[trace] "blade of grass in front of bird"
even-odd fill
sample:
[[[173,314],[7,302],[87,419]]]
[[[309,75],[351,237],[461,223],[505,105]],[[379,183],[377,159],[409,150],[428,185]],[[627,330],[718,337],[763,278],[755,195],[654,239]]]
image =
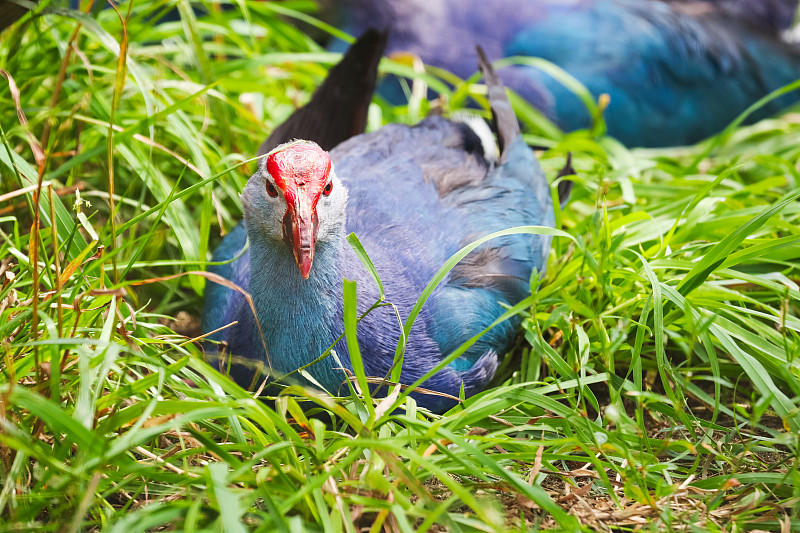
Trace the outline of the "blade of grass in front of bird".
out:
[[[351,246],[357,257],[367,270],[378,288],[380,301],[385,300],[385,294],[383,285],[378,273],[362,244],[355,233],[350,233],[347,237],[348,242]]]
[[[359,346],[357,336],[357,287],[355,281],[343,280],[344,321],[345,337],[351,364],[359,386],[360,392],[364,399],[364,403],[371,419],[374,419],[375,412]]]

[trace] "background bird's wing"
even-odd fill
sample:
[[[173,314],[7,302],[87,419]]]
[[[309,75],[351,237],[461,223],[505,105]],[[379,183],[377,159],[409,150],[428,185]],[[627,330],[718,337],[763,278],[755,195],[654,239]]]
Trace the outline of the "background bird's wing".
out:
[[[606,119],[610,134],[629,144],[652,145],[695,142],[722,129],[738,113],[769,92],[795,80],[800,69],[800,50],[747,21],[716,10],[692,17],[667,2],[617,1],[575,4],[570,8],[550,8],[546,16],[516,33],[503,50],[505,56],[539,56],[557,64],[585,85],[593,95],[607,94],[611,97]],[[563,85],[539,69],[519,65],[502,71],[506,83],[522,93],[550,94],[544,110],[567,130],[591,126],[591,118],[582,101]],[[759,116],[773,113],[795,101],[797,96],[787,96],[766,106]]]
[[[764,31],[773,33],[777,35],[780,31],[788,30],[793,25],[798,7],[798,0],[671,0],[670,2],[679,10],[688,14],[699,15],[708,15],[716,13],[723,13],[759,28]]]
[[[631,146],[657,146],[693,143],[721,130],[750,105],[769,92],[796,80],[800,65],[800,47],[783,42],[780,31],[790,27],[797,0],[600,0],[444,0],[439,2],[340,0],[346,27],[353,32],[367,24],[391,29],[387,53],[407,52],[417,55],[426,63],[468,78],[474,71],[474,56],[468,47],[481,43],[491,59],[514,56],[545,59],[561,67],[588,88],[594,98],[608,93],[611,102],[605,116],[609,134]],[[503,81],[564,130],[589,128],[594,120],[581,99],[552,76],[524,62],[499,71]],[[749,118],[756,120],[795,103],[800,96],[797,92],[774,101]],[[406,101],[400,82],[381,84],[381,94],[398,104]]]

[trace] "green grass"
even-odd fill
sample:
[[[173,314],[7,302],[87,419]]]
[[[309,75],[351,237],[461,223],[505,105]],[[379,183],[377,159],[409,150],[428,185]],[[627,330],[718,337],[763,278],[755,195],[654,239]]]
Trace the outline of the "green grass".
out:
[[[572,200],[559,219],[569,237],[555,237],[547,274],[533,283],[534,297],[514,310],[526,316],[517,348],[506,359],[494,387],[442,416],[427,415],[403,398],[404,411],[352,395],[336,400],[293,387],[267,405],[210,368],[196,344],[169,329],[179,311],[199,316],[205,279],[199,275],[211,250],[240,217],[238,194],[255,165],[250,158],[267,133],[308,97],[335,58],[280,16],[288,9],[311,10],[310,2],[242,2],[224,13],[213,6],[197,19],[186,2],[177,2],[184,22],[160,21],[168,2],[136,2],[127,21],[127,38],[118,14],[108,8],[87,16],[55,9],[45,1],[43,16],[27,17],[0,36],[0,63],[19,90],[0,78],[2,141],[0,148],[0,470],[0,529],[19,531],[351,531],[596,529],[695,530],[796,530],[800,521],[800,475],[797,470],[800,423],[800,289],[800,119],[796,113],[739,128],[698,147],[635,151],[585,131],[564,136],[519,102],[533,141],[551,148],[540,159],[553,179],[571,151],[578,174]],[[369,127],[388,122],[415,122],[430,106],[417,99],[398,109],[376,99]],[[445,105],[456,109],[481,88],[458,82]],[[386,62],[382,69],[438,83],[403,66]]]

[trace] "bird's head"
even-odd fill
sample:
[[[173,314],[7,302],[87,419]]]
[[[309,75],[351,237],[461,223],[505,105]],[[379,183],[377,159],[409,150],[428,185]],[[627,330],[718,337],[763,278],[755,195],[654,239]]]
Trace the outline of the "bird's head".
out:
[[[344,223],[347,192],[336,176],[328,153],[311,141],[295,141],[277,147],[263,159],[256,174],[249,180],[242,197],[245,218],[250,232],[273,241],[279,246],[284,243],[292,253],[300,273],[305,280],[309,277],[317,243],[330,239],[339,232]]]

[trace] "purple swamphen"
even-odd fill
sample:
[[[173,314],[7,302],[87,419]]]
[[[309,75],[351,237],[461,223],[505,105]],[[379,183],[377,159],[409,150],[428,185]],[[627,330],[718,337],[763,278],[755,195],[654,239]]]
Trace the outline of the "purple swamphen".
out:
[[[343,279],[357,280],[359,314],[380,298],[376,284],[345,238],[355,232],[383,281],[386,297],[405,319],[428,282],[449,257],[465,245],[495,231],[523,225],[554,225],[551,190],[533,152],[522,142],[519,127],[503,87],[486,59],[481,62],[497,129],[500,158],[493,158],[473,129],[465,123],[432,116],[412,127],[396,124],[350,138],[327,152],[315,142],[300,140],[274,146],[277,140],[307,133],[330,145],[364,127],[365,94],[374,78],[382,47],[378,32],[368,32],[357,41],[304,108],[297,111],[261,148],[269,151],[241,194],[245,222],[228,235],[214,254],[214,261],[236,260],[210,269],[250,292],[264,339],[242,294],[209,282],[203,328],[209,332],[235,321],[239,322],[211,336],[227,343],[226,351],[245,361],[261,361],[277,375],[289,373],[319,358],[343,331]],[[529,296],[531,272],[544,270],[552,238],[544,235],[517,234],[489,240],[459,263],[435,289],[410,330],[400,381],[407,385],[418,379],[471,337],[490,325],[505,309]],[[467,396],[485,388],[515,336],[520,320],[513,317],[490,330],[464,353],[425,382],[421,387],[456,398],[462,388]],[[401,329],[392,307],[377,307],[358,323],[357,334],[366,375],[381,378],[389,374]],[[313,380],[333,394],[339,392],[348,375],[331,356],[306,368]],[[454,398],[415,392],[418,403],[439,413],[455,404]],[[335,128],[336,115],[347,105],[361,109],[344,129]],[[253,375],[246,365],[233,365],[232,376],[246,387]],[[334,348],[343,367],[352,370],[346,342],[342,339]],[[314,124],[333,128],[320,135]],[[240,256],[247,237],[251,246]],[[356,81],[361,91],[351,89]]]
[[[367,26],[389,31],[387,54],[410,53],[421,58],[423,62],[466,78],[474,72],[476,42],[482,44],[491,60],[515,56],[543,58],[555,64],[582,83],[595,98],[605,93],[611,98],[604,114],[608,134],[629,146],[668,146],[694,143],[720,131],[758,99],[800,77],[800,45],[786,43],[780,33],[791,26],[798,0],[334,0],[328,0],[331,16],[344,30],[357,35]],[[545,71],[531,65],[517,64],[499,69],[500,79],[565,131],[591,127],[593,118],[581,99]],[[800,99],[800,90],[774,100],[750,117],[753,121],[775,113]],[[405,93],[396,79],[385,81],[378,90],[395,105],[405,103]]]

